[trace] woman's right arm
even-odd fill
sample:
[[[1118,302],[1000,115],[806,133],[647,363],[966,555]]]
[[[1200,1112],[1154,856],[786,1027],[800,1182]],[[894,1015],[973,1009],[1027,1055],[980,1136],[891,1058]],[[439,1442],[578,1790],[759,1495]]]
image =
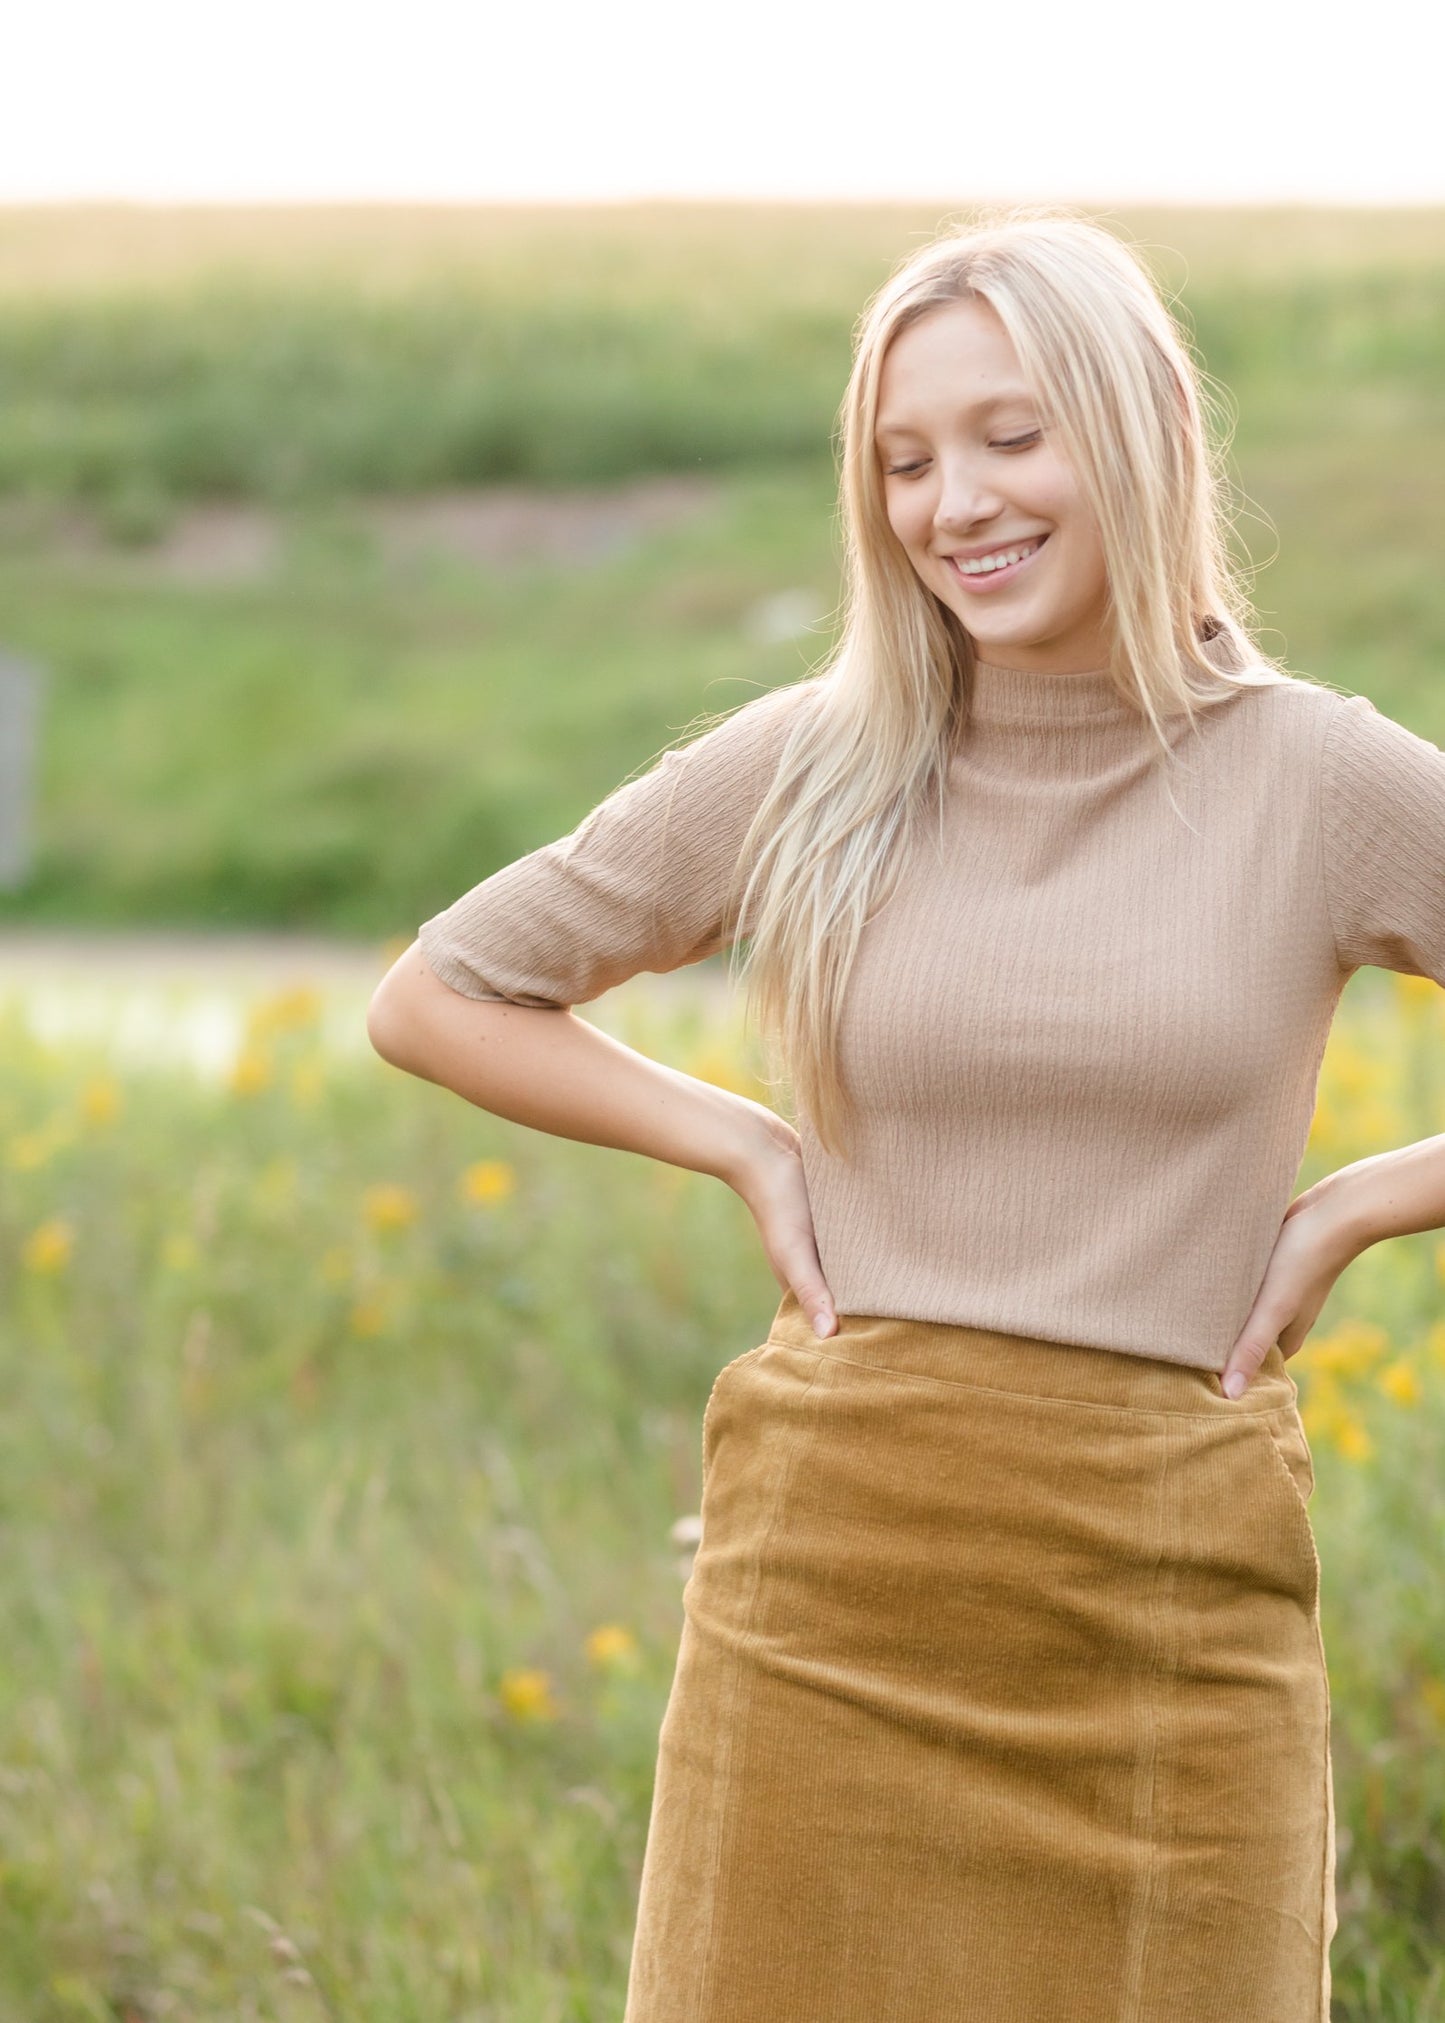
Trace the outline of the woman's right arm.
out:
[[[482,1110],[554,1135],[633,1152],[719,1178],[735,1190],[752,1212],[771,1268],[780,1285],[793,1290],[819,1334],[831,1334],[836,1326],[832,1301],[821,1270],[795,1127],[766,1106],[648,1058],[565,1009],[469,997],[439,979],[415,942],[391,967],[371,998],[366,1027],[375,1050],[392,1065],[451,1090]]]

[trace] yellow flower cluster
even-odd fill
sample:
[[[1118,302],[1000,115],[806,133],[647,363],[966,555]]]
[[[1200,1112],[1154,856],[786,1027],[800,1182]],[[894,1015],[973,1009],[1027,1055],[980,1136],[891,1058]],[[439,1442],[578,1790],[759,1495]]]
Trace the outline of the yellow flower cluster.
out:
[[[1308,1438],[1329,1441],[1345,1459],[1363,1462],[1373,1457],[1377,1445],[1364,1416],[1369,1397],[1383,1397],[1396,1407],[1414,1408],[1425,1398],[1418,1355],[1394,1355],[1388,1331],[1373,1323],[1354,1318],[1343,1321],[1333,1332],[1311,1341],[1304,1353],[1301,1416]],[[1437,1324],[1426,1344],[1432,1360],[1445,1365],[1445,1325]]]
[[[415,1195],[404,1186],[392,1183],[380,1183],[366,1188],[363,1198],[363,1216],[368,1228],[382,1235],[407,1228],[417,1220],[419,1209]]]
[[[259,1042],[285,1034],[312,1030],[319,1022],[324,1008],[321,993],[312,986],[295,986],[260,1000],[249,1009],[246,1022],[247,1038]]]
[[[85,1129],[104,1129],[118,1118],[122,1105],[119,1088],[111,1076],[97,1075],[84,1082],[70,1109],[57,1110],[41,1127],[18,1133],[6,1143],[4,1159],[11,1172],[33,1172],[45,1166],[55,1155],[77,1143]]]
[[[288,988],[256,1001],[247,1011],[241,1044],[224,1080],[232,1093],[241,1097],[255,1096],[274,1086],[279,1076],[278,1050],[290,1036],[316,1034],[324,1011],[324,999],[318,989],[307,985]],[[312,1108],[324,1091],[324,1073],[319,1053],[313,1052],[296,1061],[292,1054],[287,1086],[292,1102],[299,1108]]]
[[[457,1186],[463,1200],[484,1205],[491,1205],[508,1197],[515,1191],[516,1179],[514,1169],[504,1160],[486,1159],[475,1162],[464,1169]]]
[[[521,1722],[553,1720],[559,1711],[553,1693],[552,1681],[548,1673],[540,1669],[512,1668],[503,1674],[499,1684],[498,1696],[507,1712]]]
[[[640,1667],[640,1654],[635,1635],[624,1626],[617,1624],[603,1624],[591,1632],[584,1643],[588,1662],[599,1670],[633,1673]]]
[[[1393,1144],[1412,1134],[1412,1062],[1436,1047],[1445,1022],[1445,993],[1432,979],[1385,971],[1379,979],[1385,991],[1378,1007],[1363,1008],[1355,1019],[1337,1024],[1331,1033],[1322,1064],[1318,1102],[1310,1133],[1310,1151],[1336,1158],[1383,1144]]]
[[[513,1668],[504,1672],[498,1686],[498,1699],[508,1714],[524,1724],[555,1720],[560,1711],[552,1676],[539,1668]],[[588,1664],[602,1673],[634,1676],[641,1670],[641,1654],[635,1635],[623,1625],[611,1623],[598,1626],[584,1640]]]
[[[29,1234],[22,1247],[21,1258],[25,1270],[40,1276],[52,1276],[62,1271],[69,1262],[74,1246],[75,1233],[71,1224],[63,1219],[53,1218],[42,1223]]]

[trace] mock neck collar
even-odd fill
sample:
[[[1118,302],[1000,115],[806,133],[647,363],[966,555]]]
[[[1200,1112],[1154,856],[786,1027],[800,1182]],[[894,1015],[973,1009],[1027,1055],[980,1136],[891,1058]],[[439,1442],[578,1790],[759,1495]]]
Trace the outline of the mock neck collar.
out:
[[[969,711],[972,721],[1029,724],[1138,721],[1139,713],[1120,697],[1109,669],[1100,668],[1064,673],[1047,673],[1016,669],[977,659],[973,670]]]

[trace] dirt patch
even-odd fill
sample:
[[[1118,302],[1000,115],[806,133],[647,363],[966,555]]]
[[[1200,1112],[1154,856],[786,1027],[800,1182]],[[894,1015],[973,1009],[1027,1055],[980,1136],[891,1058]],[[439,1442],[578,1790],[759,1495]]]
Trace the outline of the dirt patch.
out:
[[[506,486],[373,502],[362,511],[387,557],[410,557],[430,551],[485,564],[542,561],[552,563],[601,563],[629,550],[647,535],[701,512],[715,500],[718,486],[710,479],[670,475],[603,490],[545,491],[533,488]]]
[[[273,573],[280,561],[283,544],[281,530],[273,514],[242,504],[208,504],[190,508],[177,518],[157,542],[126,550],[132,560],[162,576],[181,582],[239,582],[261,580]]]
[[[342,524],[352,524],[384,564],[412,565],[429,555],[489,566],[600,564],[626,553],[648,536],[708,509],[719,493],[716,481],[702,476],[674,475],[642,479],[615,487],[559,490],[510,485],[351,501],[338,510]],[[153,537],[121,539],[102,514],[79,508],[46,510],[11,500],[0,509],[0,538],[80,567],[117,567],[146,578],[190,584],[256,582],[274,575],[284,559],[288,532],[287,515],[251,503],[199,503],[184,508],[158,527]]]

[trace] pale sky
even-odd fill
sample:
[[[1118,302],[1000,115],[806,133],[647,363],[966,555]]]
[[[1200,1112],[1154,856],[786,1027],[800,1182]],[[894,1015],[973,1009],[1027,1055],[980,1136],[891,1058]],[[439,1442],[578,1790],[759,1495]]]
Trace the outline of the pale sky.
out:
[[[4,27],[0,202],[92,197],[163,201],[609,199],[651,196],[1127,201],[1445,202],[1445,155],[1440,106],[1445,10],[1416,1],[1329,10],[1290,0],[1222,0],[1188,11],[1159,0],[1027,0],[1024,5],[775,0],[510,0],[510,5],[319,0],[14,0]]]

